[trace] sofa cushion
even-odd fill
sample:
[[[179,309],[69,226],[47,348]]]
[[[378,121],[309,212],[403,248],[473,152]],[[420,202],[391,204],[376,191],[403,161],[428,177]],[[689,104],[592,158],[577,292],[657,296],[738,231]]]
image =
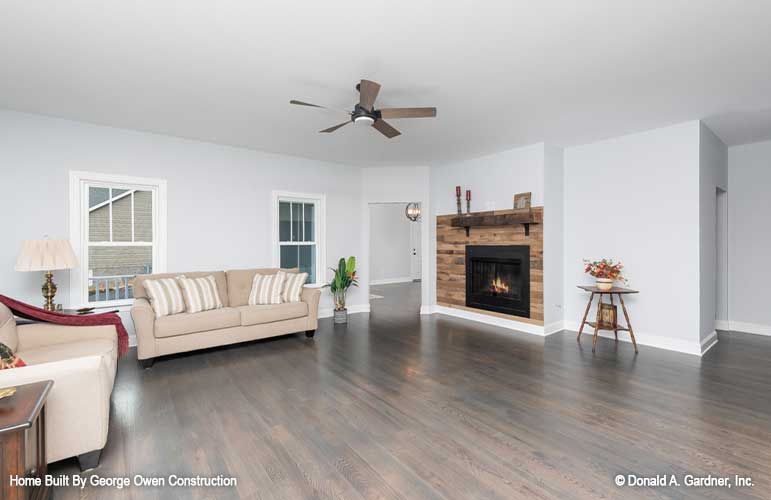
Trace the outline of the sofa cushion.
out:
[[[231,307],[235,307],[247,305],[255,274],[259,273],[265,275],[275,274],[280,270],[290,273],[298,273],[300,269],[296,268],[283,269],[275,268],[258,268],[254,269],[250,269],[232,270],[226,271],[227,279],[227,288]]]
[[[214,271],[212,272],[187,272],[169,273],[146,275],[139,275],[135,278],[134,287],[134,298],[148,298],[147,294],[143,285],[143,282],[148,279],[174,278],[180,275],[184,275],[188,278],[194,278],[205,277],[209,275],[213,275],[217,284],[219,295],[224,307],[229,306],[227,279],[224,271]]]
[[[117,342],[101,338],[94,338],[94,339],[63,343],[59,344],[50,344],[25,350],[19,353],[23,358],[27,365],[35,365],[52,362],[87,356],[98,355],[103,357],[110,361],[117,361]]]
[[[226,307],[226,308],[217,309],[191,314],[186,313],[163,317],[156,320],[154,327],[154,336],[157,338],[162,338],[233,327],[240,326],[240,315],[238,309]]]
[[[181,275],[177,280],[185,300],[186,312],[191,313],[195,313],[208,310],[218,309],[223,307],[217,288],[214,276],[210,275],[202,278],[188,278]]]
[[[150,300],[156,319],[165,316],[177,314],[181,313],[185,311],[185,303],[181,289],[176,278],[159,278],[157,279],[148,279],[143,281],[145,291]]]
[[[268,323],[304,317],[308,315],[308,305],[304,302],[298,302],[294,303],[287,303],[267,305],[251,305],[241,306],[237,308],[240,313],[241,323],[244,326]]]
[[[250,269],[230,270],[226,271],[228,293],[231,307],[235,307],[247,305],[254,277],[258,273],[266,275],[274,274],[280,269],[276,268],[260,268],[256,269]]]
[[[0,343],[5,344],[12,352],[16,352],[18,345],[18,336],[16,326],[16,322],[12,312],[8,307],[1,303],[0,304]]]
[[[276,274],[264,275],[260,273],[256,273],[253,280],[252,287],[248,301],[248,305],[282,304],[282,295],[284,284],[286,280],[287,273],[279,270]]]
[[[308,278],[308,273],[297,273],[295,274],[288,274],[285,281],[282,293],[282,302],[300,302],[303,286],[306,282]]]

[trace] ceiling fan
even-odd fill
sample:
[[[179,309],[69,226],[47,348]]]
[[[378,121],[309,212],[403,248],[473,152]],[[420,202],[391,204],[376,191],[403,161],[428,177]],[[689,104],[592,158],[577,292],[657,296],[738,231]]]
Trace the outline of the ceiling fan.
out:
[[[291,99],[290,104],[313,107],[338,111],[349,115],[349,119],[344,122],[320,131],[322,133],[331,133],[352,122],[360,125],[371,126],[389,139],[402,134],[383,119],[436,117],[436,108],[432,107],[400,108],[392,108],[374,109],[374,103],[382,85],[375,82],[362,79],[355,89],[360,92],[360,102],[354,106],[353,111],[345,111]]]

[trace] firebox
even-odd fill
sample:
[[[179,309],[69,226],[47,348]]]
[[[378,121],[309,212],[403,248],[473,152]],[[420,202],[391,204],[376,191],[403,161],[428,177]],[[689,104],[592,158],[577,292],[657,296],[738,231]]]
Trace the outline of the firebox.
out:
[[[529,246],[504,246],[466,245],[466,306],[523,317],[530,317],[530,279]]]

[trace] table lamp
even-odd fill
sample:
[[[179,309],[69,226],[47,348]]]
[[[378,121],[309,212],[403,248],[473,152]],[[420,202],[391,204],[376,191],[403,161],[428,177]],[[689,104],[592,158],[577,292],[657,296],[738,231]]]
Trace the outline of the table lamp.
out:
[[[76,268],[78,263],[73,250],[68,240],[43,239],[45,240],[23,240],[21,250],[15,266],[15,270],[24,272],[35,271],[45,271],[46,279],[42,287],[42,293],[45,300],[43,308],[50,311],[55,311],[54,299],[57,289],[53,279],[52,271]]]

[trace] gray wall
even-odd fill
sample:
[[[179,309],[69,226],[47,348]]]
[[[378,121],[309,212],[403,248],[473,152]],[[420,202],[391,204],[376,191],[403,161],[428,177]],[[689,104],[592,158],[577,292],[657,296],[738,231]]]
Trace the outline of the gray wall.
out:
[[[728,194],[729,218],[729,314],[731,329],[771,335],[771,266],[769,262],[771,249],[771,141],[728,148],[728,157],[730,190]]]
[[[721,140],[708,128],[704,124],[700,124],[699,161],[700,165],[699,176],[699,220],[700,238],[699,249],[700,271],[699,281],[700,295],[700,339],[704,342],[715,330],[717,295],[717,205],[717,187],[728,191],[727,149]]]
[[[700,355],[699,267],[699,121],[682,124],[565,149],[565,315],[567,328],[577,331],[588,297],[576,289],[576,285],[593,281],[583,270],[582,259],[616,258],[625,264],[630,287],[640,290],[640,294],[626,299],[638,343]],[[628,339],[627,335],[619,335],[619,339]]]
[[[405,204],[399,203],[390,203],[386,204],[373,204],[369,205],[370,229],[370,284],[387,281],[403,281],[411,279],[411,253],[410,224],[414,224],[405,215]]]

